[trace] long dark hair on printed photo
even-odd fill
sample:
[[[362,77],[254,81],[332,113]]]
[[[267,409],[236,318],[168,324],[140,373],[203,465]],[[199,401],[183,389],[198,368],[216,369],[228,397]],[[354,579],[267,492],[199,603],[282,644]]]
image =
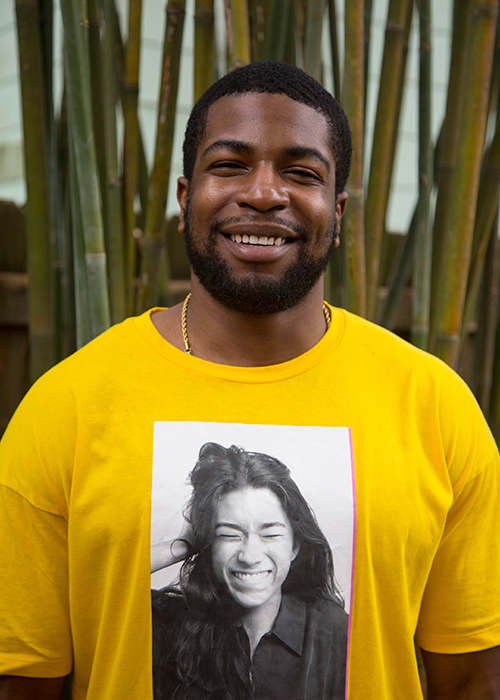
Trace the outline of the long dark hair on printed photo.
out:
[[[300,546],[281,591],[305,600],[329,599],[344,604],[335,583],[331,549],[316,520],[314,514],[291,477],[289,469],[277,459],[266,454],[249,452],[235,446],[227,448],[215,443],[206,443],[201,447],[198,460],[190,475],[193,491],[185,513],[192,526],[195,540],[190,555],[182,565],[179,586],[167,588],[156,594],[157,605],[164,607],[182,598],[184,611],[177,623],[164,630],[160,645],[165,653],[155,655],[154,682],[156,700],[252,700],[252,688],[248,644],[241,623],[242,610],[214,575],[211,557],[216,513],[222,497],[228,493],[249,488],[268,489],[277,496],[292,526],[295,544]],[[163,694],[162,676],[176,674],[175,683],[168,681],[169,695]]]

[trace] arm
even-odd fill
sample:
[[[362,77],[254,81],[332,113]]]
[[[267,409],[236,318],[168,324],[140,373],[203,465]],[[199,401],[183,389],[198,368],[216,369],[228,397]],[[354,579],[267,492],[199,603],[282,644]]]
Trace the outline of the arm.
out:
[[[151,574],[161,569],[172,565],[187,558],[189,554],[194,538],[190,522],[184,517],[182,528],[177,538],[172,539],[156,543],[151,546]]]
[[[456,654],[440,654],[421,650],[426,671],[428,688],[428,700],[500,700],[500,645],[486,650],[468,653]]]
[[[53,678],[32,678],[12,676],[0,676],[0,700],[61,700],[65,677]]]

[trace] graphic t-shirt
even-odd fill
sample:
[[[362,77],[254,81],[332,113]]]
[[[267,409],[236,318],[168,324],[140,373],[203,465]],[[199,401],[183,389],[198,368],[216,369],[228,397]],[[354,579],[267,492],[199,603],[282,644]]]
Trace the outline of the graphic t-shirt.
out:
[[[276,366],[249,368],[217,365],[186,354],[169,345],[155,330],[149,313],[117,325],[43,376],[28,393],[6,432],[0,448],[0,525],[2,533],[0,572],[0,673],[54,678],[72,672],[72,690],[74,699],[151,698],[153,693],[151,590],[175,585],[179,571],[174,566],[150,575],[152,545],[178,536],[192,487],[188,479],[202,447],[208,443],[264,454],[286,465],[331,549],[337,587],[349,618],[347,658],[347,698],[382,700],[421,698],[413,638],[427,651],[462,654],[500,644],[499,458],[494,442],[470,390],[444,364],[384,330],[341,310],[332,309],[332,327],[315,347],[298,358]],[[248,586],[228,582],[220,588],[244,606]],[[234,574],[241,581],[274,576],[273,564],[261,570]],[[290,572],[276,593],[285,599]]]

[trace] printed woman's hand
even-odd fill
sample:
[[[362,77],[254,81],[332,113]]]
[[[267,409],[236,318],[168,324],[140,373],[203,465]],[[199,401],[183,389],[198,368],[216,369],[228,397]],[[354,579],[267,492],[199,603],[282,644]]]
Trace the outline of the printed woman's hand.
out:
[[[151,547],[151,573],[167,567],[185,559],[189,554],[193,540],[193,534],[190,522],[184,518],[182,527],[178,537],[173,539],[158,542]]]

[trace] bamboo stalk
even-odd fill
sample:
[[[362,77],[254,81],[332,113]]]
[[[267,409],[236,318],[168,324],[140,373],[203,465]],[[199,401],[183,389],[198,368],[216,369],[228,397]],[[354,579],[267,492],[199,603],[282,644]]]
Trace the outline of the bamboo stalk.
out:
[[[296,58],[297,60],[296,65],[303,70],[305,66],[305,41],[306,19],[307,0],[294,0],[293,7],[294,21],[296,37]]]
[[[64,231],[62,227],[60,177],[57,141],[58,130],[54,112],[53,86],[54,34],[53,28],[54,22],[54,11],[53,0],[41,0],[40,24],[43,62],[44,101],[46,110],[47,148],[47,167],[49,187],[49,236],[51,252],[53,299],[53,314],[55,361],[60,361],[64,356],[64,342],[63,333],[65,307],[64,282],[65,275],[64,256]]]
[[[304,70],[319,82],[322,82],[322,71],[321,50],[323,22],[325,9],[325,0],[308,0],[307,7],[305,32],[304,65]]]
[[[135,300],[134,289],[134,280],[136,267],[137,243],[134,233],[136,218],[134,204],[137,190],[139,153],[139,137],[138,104],[142,14],[142,0],[129,0],[128,29],[127,47],[124,58],[122,100],[124,120],[123,165],[124,222],[125,228],[126,256],[126,284],[127,310],[129,315],[133,314]],[[121,38],[115,25],[114,30],[115,39],[121,44]]]
[[[160,255],[164,242],[163,235],[166,203],[168,190],[175,123],[177,96],[179,77],[180,58],[185,10],[185,0],[169,0],[167,7],[167,18],[164,43],[162,75],[159,103],[155,156],[150,178],[141,266],[140,285],[137,306],[137,311],[143,311],[156,304],[160,286]]]
[[[33,382],[55,363],[55,352],[50,240],[49,185],[46,165],[47,159],[47,114],[44,94],[42,49],[38,19],[39,8],[36,0],[16,0],[17,33],[19,50],[24,140],[25,174],[27,189],[27,204],[26,223],[28,270],[30,281],[29,287],[30,335],[30,377]]]
[[[76,346],[78,350],[91,340],[93,336],[89,300],[89,286],[87,274],[85,244],[82,223],[81,203],[78,188],[78,178],[74,140],[70,130],[68,134],[69,148],[69,177],[71,208],[73,265],[75,300]]]
[[[275,60],[284,61],[287,41],[287,36],[291,13],[293,0],[271,0],[269,22],[269,27],[267,36],[266,57],[269,60]]]
[[[195,31],[194,68],[194,101],[196,102],[214,81],[214,65],[215,51],[214,28],[214,0],[196,0],[195,14],[194,19]]]
[[[413,270],[413,294],[411,336],[411,343],[427,351],[429,336],[432,258],[432,232],[430,218],[430,207],[432,186],[433,168],[431,138],[431,108],[432,96],[431,73],[431,13],[430,0],[419,0],[420,40],[419,114],[419,178],[418,223]]]
[[[441,285],[440,280],[445,263],[443,243],[448,224],[448,215],[453,204],[452,195],[452,186],[456,163],[460,127],[464,98],[464,81],[467,62],[471,16],[471,0],[455,0],[454,7],[452,45],[446,110],[437,150],[439,155],[435,175],[437,194],[433,228],[432,294],[431,303],[431,335],[436,321],[436,297]]]
[[[328,0],[328,9],[329,27],[331,51],[333,80],[334,88],[334,95],[340,102],[341,92],[341,87],[340,66],[339,53],[338,38],[337,23],[336,4],[335,0]]]
[[[405,29],[408,14],[413,6],[410,0],[390,0],[386,29],[386,36],[376,116],[365,210],[366,251],[367,269],[367,318],[375,318],[382,237],[384,228],[391,174],[394,135],[397,131],[397,124],[396,120],[402,70],[405,35]]]
[[[414,252],[417,230],[419,208],[419,204],[417,201],[408,231],[403,244],[393,263],[389,276],[387,284],[389,290],[386,300],[380,324],[393,331],[396,322],[397,312],[403,293],[405,286],[409,283],[414,256]]]
[[[76,173],[85,246],[85,252],[92,336],[96,336],[110,326],[110,318],[106,271],[106,255],[104,247],[103,225],[100,207],[98,177],[92,126],[90,91],[90,75],[88,53],[88,21],[85,15],[85,5],[79,0],[66,0],[61,5],[65,42],[65,58],[67,81],[68,121],[75,155]]]
[[[497,115],[497,121],[495,133],[492,143],[485,156],[485,161],[481,175],[477,203],[473,237],[473,246],[471,258],[471,267],[469,273],[462,325],[461,340],[462,344],[473,317],[476,308],[484,265],[486,252],[493,229],[493,225],[499,205],[500,191],[500,108]]]
[[[475,363],[476,385],[476,395],[483,412],[487,412],[490,401],[492,385],[492,378],[494,362],[495,338],[498,316],[498,311],[500,272],[500,240],[497,234],[498,230],[498,208],[492,227],[492,234],[489,241],[485,270],[479,330],[479,336],[476,342]]]
[[[126,318],[126,297],[124,235],[124,224],[122,214],[122,193],[117,141],[116,106],[118,95],[118,88],[114,63],[114,41],[113,22],[114,0],[103,0],[104,18],[104,29],[102,37],[103,107],[103,127],[105,146],[105,154],[106,228],[107,271],[109,280],[109,294],[112,323],[118,323]]]
[[[99,179],[101,198],[103,211],[106,212],[106,161],[104,132],[102,128],[103,118],[103,91],[101,66],[102,62],[101,37],[102,13],[97,5],[97,0],[88,0],[87,4],[88,14],[88,50],[90,71],[92,118],[95,148]]]
[[[287,37],[285,51],[284,62],[293,65],[297,65],[297,43],[295,13],[295,5],[292,3],[288,20]]]
[[[366,111],[368,91],[369,81],[370,55],[371,33],[372,7],[372,0],[365,0],[364,5],[364,29],[365,33],[364,46],[364,118],[366,122]]]
[[[469,266],[482,152],[484,141],[488,103],[488,99],[498,7],[498,0],[474,0],[472,8],[470,47],[466,70],[464,92],[467,97],[464,103],[459,139],[456,170],[452,188],[454,205],[450,212],[444,245],[446,260],[440,292],[437,302],[435,333],[431,337],[431,347],[438,356],[452,366],[457,366],[460,332]]]
[[[353,153],[350,177],[346,188],[349,195],[349,205],[346,211],[343,224],[346,244],[345,249],[346,260],[345,269],[345,308],[361,316],[366,316],[366,287],[363,194],[363,153],[364,131],[363,109],[364,101],[364,79],[363,75],[364,63],[364,7],[362,2],[345,4],[345,53],[342,102],[351,127],[353,146]]]
[[[226,4],[227,33],[228,49],[228,71],[251,62],[250,34],[249,15],[248,4],[247,0],[225,0]]]
[[[250,23],[251,45],[251,50],[252,62],[266,60],[267,43],[270,13],[271,0],[249,0]]]

